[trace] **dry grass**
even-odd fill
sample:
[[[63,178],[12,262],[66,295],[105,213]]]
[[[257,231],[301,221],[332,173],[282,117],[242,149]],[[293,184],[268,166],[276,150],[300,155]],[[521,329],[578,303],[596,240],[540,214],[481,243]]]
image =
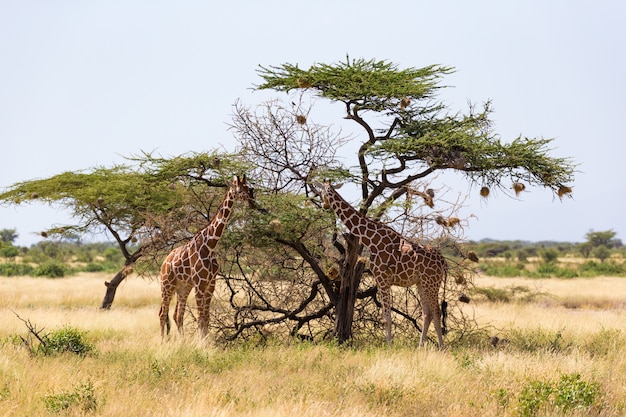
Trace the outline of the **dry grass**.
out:
[[[399,416],[431,415],[462,416],[477,414],[483,416],[524,415],[524,389],[533,381],[555,382],[563,375],[580,374],[582,380],[599,384],[601,393],[590,407],[569,410],[567,415],[623,415],[626,411],[626,326],[625,315],[626,279],[604,278],[581,280],[538,280],[477,278],[477,285],[497,287],[524,286],[544,295],[529,302],[491,303],[474,301],[465,308],[481,323],[494,326],[494,333],[511,338],[510,343],[494,348],[455,346],[441,352],[430,347],[417,349],[414,340],[399,340],[391,346],[374,343],[354,348],[306,344],[223,347],[175,337],[163,344],[160,339],[158,319],[159,285],[131,277],[119,289],[112,311],[98,310],[104,291],[104,274],[61,279],[25,278],[0,278],[0,414],[8,416],[52,415],[141,416]],[[14,335],[26,335],[26,329],[13,312],[51,330],[69,325],[85,331],[88,339],[95,344],[98,353],[81,358],[70,354],[46,357],[29,355],[28,351],[12,341]],[[46,398],[74,391],[83,384],[92,384],[97,409],[85,412],[79,402],[60,412],[46,410]],[[560,339],[552,348],[532,347],[552,338]],[[552,415],[554,406],[539,408],[536,415]]]
[[[466,308],[481,322],[492,324],[497,327],[506,329],[539,327],[551,330],[559,330],[565,328],[582,334],[594,332],[600,328],[626,330],[626,279],[605,277],[595,278],[555,279],[497,278],[485,277],[478,277],[475,282],[475,286],[505,289],[522,288],[528,292],[521,292],[523,296],[533,296],[533,303],[481,303],[477,305],[470,305]]]

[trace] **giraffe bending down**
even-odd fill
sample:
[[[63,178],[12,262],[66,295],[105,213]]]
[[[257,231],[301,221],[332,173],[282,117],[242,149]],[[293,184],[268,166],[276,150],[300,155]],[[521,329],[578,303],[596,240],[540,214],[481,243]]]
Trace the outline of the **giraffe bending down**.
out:
[[[439,249],[411,243],[398,233],[389,227],[366,217],[343,199],[329,183],[325,182],[321,187],[321,196],[325,205],[329,205],[343,223],[370,251],[370,269],[376,282],[382,305],[383,316],[385,320],[386,340],[391,342],[391,286],[407,287],[417,284],[422,307],[423,322],[420,345],[424,345],[431,321],[433,322],[438,338],[439,347],[443,348],[441,313],[438,301],[439,289],[447,274],[447,262]]]
[[[241,179],[236,176],[216,213],[207,226],[202,229],[186,244],[172,250],[162,264],[160,277],[162,298],[160,312],[161,337],[165,337],[165,330],[169,334],[170,329],[169,308],[171,300],[176,293],[177,301],[174,316],[174,320],[181,335],[183,331],[184,316],[188,295],[194,287],[198,312],[198,327],[203,338],[207,336],[208,330],[210,305],[215,286],[215,282],[219,267],[215,253],[216,246],[226,227],[233,209],[235,200],[247,201],[249,205],[253,206],[252,188],[247,187],[245,175]]]

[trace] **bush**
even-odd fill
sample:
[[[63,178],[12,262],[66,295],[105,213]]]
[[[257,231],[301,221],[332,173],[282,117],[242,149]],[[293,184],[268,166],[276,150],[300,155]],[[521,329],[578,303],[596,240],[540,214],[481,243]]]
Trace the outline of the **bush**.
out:
[[[100,263],[96,263],[90,262],[84,267],[84,271],[87,272],[103,272],[105,268],[104,269],[104,265]]]
[[[545,409],[553,390],[550,384],[542,381],[530,381],[521,391],[518,402],[519,406],[520,415],[524,417],[530,417],[536,415],[541,408]]]
[[[555,264],[551,262],[544,262],[539,265],[537,269],[536,274],[538,277],[544,278],[548,278],[558,273],[559,269],[556,264]]]
[[[27,319],[23,319],[17,314],[18,319],[24,322],[29,332],[26,338],[18,335],[12,339],[17,340],[18,336],[23,346],[27,348],[32,355],[40,355],[49,356],[55,354],[68,352],[83,356],[93,352],[95,350],[93,345],[86,340],[83,332],[75,328],[67,326],[59,330],[43,335],[42,336],[43,328],[38,330],[36,326]]]
[[[522,263],[519,263],[515,265],[507,264],[502,265],[489,263],[485,265],[481,265],[485,275],[497,277],[517,277],[524,276],[526,272]]]
[[[545,249],[540,252],[540,255],[542,259],[545,263],[553,263],[557,261],[559,255],[559,251],[555,249]]]
[[[36,268],[33,272],[33,276],[38,276],[54,278],[64,277],[68,268],[64,264],[57,261],[49,261],[42,264]]]
[[[19,251],[16,247],[9,245],[10,246],[5,246],[0,249],[0,256],[7,258],[11,258],[15,257],[19,255]]]
[[[595,382],[589,382],[582,380],[581,375],[577,373],[562,375],[554,390],[555,402],[556,407],[563,412],[567,412],[573,409],[589,409],[601,395],[601,389],[599,384]]]
[[[83,412],[88,412],[95,411],[97,407],[97,400],[95,396],[92,383],[89,380],[87,383],[78,385],[72,392],[65,391],[59,394],[52,394],[44,396],[44,401],[46,408],[49,412],[56,413],[66,410],[74,406],[79,406]]]
[[[518,401],[519,411],[521,416],[535,416],[540,410],[545,412],[541,414],[551,415],[550,411],[558,410],[565,415],[575,409],[584,410],[588,409],[598,402],[602,394],[601,388],[599,384],[595,382],[589,382],[582,380],[581,375],[577,373],[571,374],[563,374],[558,382],[542,381],[537,380],[529,382],[521,391]]]
[[[5,276],[25,276],[33,274],[34,268],[29,264],[25,264],[10,262],[8,263],[0,263],[0,275]]]
[[[594,261],[587,261],[579,267],[579,271],[581,276],[588,277],[592,277],[601,275],[612,276],[622,276],[626,275],[626,268],[623,264],[619,264],[612,262],[603,262],[599,263]]]
[[[574,278],[579,276],[578,272],[576,270],[568,268],[560,268],[555,272],[555,276],[559,278]]]
[[[83,356],[94,351],[94,346],[85,339],[84,333],[77,329],[70,327],[66,327],[43,337],[43,343],[39,344],[38,351],[47,356],[54,354],[68,352]]]

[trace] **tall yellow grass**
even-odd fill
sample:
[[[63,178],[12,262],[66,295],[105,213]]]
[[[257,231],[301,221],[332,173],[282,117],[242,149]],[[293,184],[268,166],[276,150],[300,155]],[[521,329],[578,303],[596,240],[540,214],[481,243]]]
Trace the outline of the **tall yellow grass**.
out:
[[[417,348],[417,335],[401,338],[388,347],[381,340],[353,347],[340,347],[330,344],[270,343],[260,347],[247,345],[219,346],[214,343],[173,336],[169,341],[161,342],[158,319],[159,286],[132,276],[120,287],[112,310],[102,312],[98,307],[104,292],[105,276],[96,274],[62,279],[26,278],[0,278],[0,415],[13,416],[55,415],[46,408],[46,397],[74,391],[81,384],[91,383],[98,408],[86,412],[77,403],[59,415],[131,416],[451,416],[479,415],[483,416],[522,415],[522,390],[532,381],[558,381],[563,374],[580,374],[582,379],[600,384],[602,394],[591,407],[569,410],[567,415],[624,415],[626,411],[626,324],[625,318],[626,280],[617,278],[574,280],[527,280],[478,277],[476,285],[496,287],[524,286],[542,295],[529,302],[492,303],[476,300],[463,308],[482,325],[492,326],[494,335],[509,337],[512,331],[532,336],[535,331],[545,332],[550,338],[558,333],[568,344],[567,349],[521,349],[513,346],[514,341],[494,347],[452,346],[442,352],[431,347]],[[67,354],[46,357],[32,356],[14,340],[15,335],[27,336],[27,329],[15,314],[51,331],[67,325],[83,330],[98,352],[84,357]],[[556,408],[548,406],[539,409],[537,415],[552,415]]]

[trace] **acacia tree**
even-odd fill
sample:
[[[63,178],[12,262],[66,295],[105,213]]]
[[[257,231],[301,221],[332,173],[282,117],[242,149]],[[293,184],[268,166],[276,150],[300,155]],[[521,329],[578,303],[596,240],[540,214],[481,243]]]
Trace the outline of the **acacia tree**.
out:
[[[140,156],[128,158],[132,165],[120,165],[109,168],[98,168],[82,172],[66,172],[47,178],[17,183],[0,193],[0,203],[16,205],[36,201],[69,210],[75,222],[67,225],[53,226],[41,232],[42,236],[50,238],[91,234],[104,234],[112,237],[125,259],[124,264],[110,282],[105,282],[106,290],[101,307],[107,310],[112,305],[118,285],[134,270],[139,259],[145,260],[144,274],[154,271],[162,259],[163,251],[189,238],[209,217],[212,210],[219,204],[228,179],[243,168],[233,155],[210,153],[194,153],[172,158],[163,158],[144,153]]]
[[[297,92],[343,104],[343,118],[353,122],[362,130],[359,136],[343,140],[329,129],[312,124],[308,119],[310,109],[292,94],[291,107],[269,102],[260,114],[237,103],[233,126],[239,141],[241,153],[256,165],[256,177],[272,194],[299,193],[311,198],[315,193],[311,180],[325,178],[356,184],[358,192],[357,206],[360,213],[376,220],[388,222],[405,233],[424,240],[432,240],[435,236],[423,236],[424,231],[439,228],[439,235],[450,236],[449,231],[459,221],[450,222],[454,207],[428,212],[435,205],[445,205],[445,201],[435,195],[428,182],[437,172],[449,170],[460,172],[473,185],[481,186],[481,196],[494,189],[505,189],[513,185],[515,192],[531,186],[550,189],[561,198],[572,191],[568,185],[573,179],[574,165],[569,159],[548,156],[551,139],[519,137],[509,142],[502,141],[492,128],[490,104],[486,103],[480,111],[472,106],[467,114],[451,114],[441,102],[436,101],[441,79],[452,72],[453,68],[438,66],[401,69],[390,62],[347,58],[345,62],[330,64],[315,64],[306,70],[290,64],[260,68],[258,72],[264,82],[256,87],[289,93]],[[338,268],[328,270],[323,267],[323,257],[314,255],[319,251],[301,238],[282,242],[300,254],[319,278],[335,308],[334,335],[341,343],[352,337],[355,301],[369,291],[358,292],[367,265],[362,259],[363,247],[353,235],[346,231],[329,236],[331,244],[326,246],[334,249]],[[354,163],[343,163],[336,155],[345,142],[358,145]],[[337,273],[339,285],[329,285],[332,273]],[[420,226],[406,229],[407,223]]]

